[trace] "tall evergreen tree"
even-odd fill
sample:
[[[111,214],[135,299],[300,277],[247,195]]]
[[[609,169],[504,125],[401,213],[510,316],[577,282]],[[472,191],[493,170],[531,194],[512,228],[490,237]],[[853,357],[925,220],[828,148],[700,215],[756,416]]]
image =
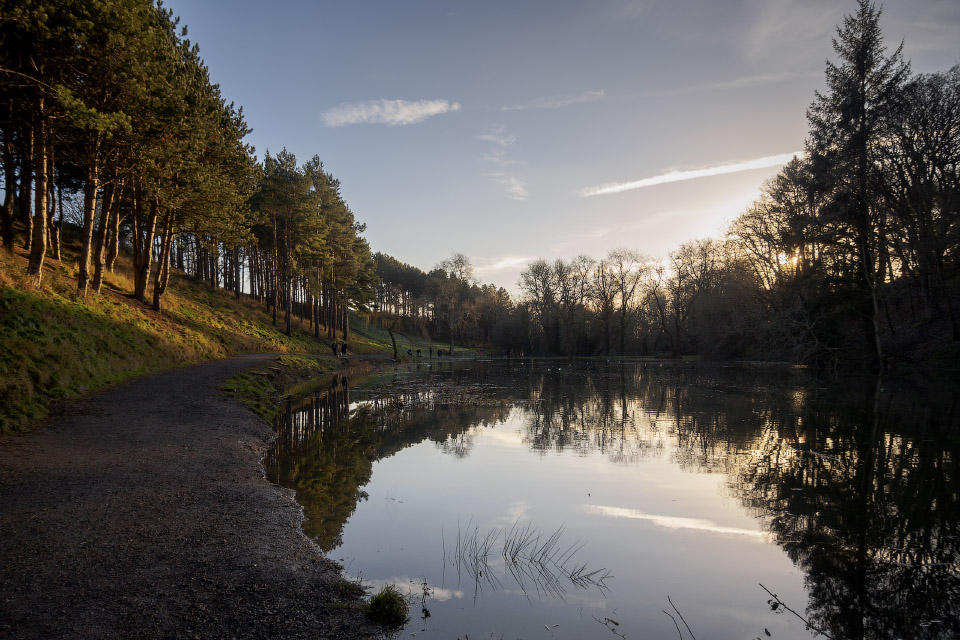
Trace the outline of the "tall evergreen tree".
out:
[[[839,61],[826,63],[827,93],[817,93],[807,115],[811,130],[807,145],[817,177],[830,188],[830,211],[849,228],[856,289],[859,293],[858,310],[866,320],[866,337],[879,367],[883,365],[883,350],[880,339],[878,285],[883,276],[883,266],[880,262],[886,224],[878,186],[881,175],[880,150],[888,131],[888,115],[902,94],[902,88],[909,75],[909,64],[902,59],[903,43],[887,57],[879,22],[881,11],[869,0],[858,0],[857,13],[845,17],[832,44]]]

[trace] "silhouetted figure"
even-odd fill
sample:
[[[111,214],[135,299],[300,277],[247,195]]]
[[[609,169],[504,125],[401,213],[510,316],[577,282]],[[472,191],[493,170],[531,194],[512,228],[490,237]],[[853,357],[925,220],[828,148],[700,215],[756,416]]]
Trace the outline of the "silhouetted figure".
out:
[[[437,350],[437,356],[438,358],[442,357],[443,353],[443,350],[439,348]]]
[[[418,359],[421,358],[421,349],[418,348],[416,351],[416,355]]]
[[[346,342],[343,342],[340,347],[341,357],[346,357],[347,355],[348,347]]]
[[[408,347],[407,352],[408,356],[412,356],[413,354],[412,350],[409,348]]]
[[[331,345],[334,357],[339,357],[338,350],[338,346],[337,341],[334,341]]]
[[[429,356],[431,360],[433,357],[433,349],[432,344],[429,349]]]

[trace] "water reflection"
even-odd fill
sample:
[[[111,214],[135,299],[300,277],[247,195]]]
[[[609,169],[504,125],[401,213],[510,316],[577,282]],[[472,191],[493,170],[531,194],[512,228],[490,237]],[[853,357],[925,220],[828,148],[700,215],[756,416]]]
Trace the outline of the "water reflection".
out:
[[[403,373],[359,394],[364,398],[351,412],[349,384],[343,379],[307,397],[288,401],[266,464],[271,479],[294,488],[307,516],[304,529],[326,552],[341,545],[344,525],[365,496],[374,463],[426,440],[455,459],[469,458],[477,435],[519,413],[523,446],[544,456],[561,453],[587,456],[602,453],[613,465],[634,465],[669,453],[673,462],[692,473],[724,473],[726,492],[763,521],[765,531],[806,574],[807,603],[788,603],[833,638],[960,638],[960,578],[957,456],[960,449],[960,395],[949,381],[934,389],[904,382],[880,381],[826,385],[795,370],[776,368],[673,366],[637,362],[569,363],[527,361]],[[754,536],[758,533],[697,518],[683,518],[593,502],[583,509],[602,517],[641,520],[662,527]]]
[[[285,400],[283,410],[276,426],[277,436],[264,460],[268,478],[278,484],[295,489],[298,501],[304,510],[303,529],[325,552],[341,544],[343,525],[355,510],[358,502],[368,497],[363,488],[369,481],[381,439],[376,429],[376,417],[369,409],[350,414],[348,384],[345,378],[335,378],[329,388],[319,389],[307,397]]]

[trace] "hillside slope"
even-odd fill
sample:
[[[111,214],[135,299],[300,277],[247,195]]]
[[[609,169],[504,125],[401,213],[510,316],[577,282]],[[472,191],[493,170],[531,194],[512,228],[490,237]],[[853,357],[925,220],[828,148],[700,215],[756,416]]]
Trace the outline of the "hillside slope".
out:
[[[274,328],[263,306],[175,274],[164,298],[165,309],[159,314],[128,295],[133,289],[128,264],[121,256],[115,273],[107,274],[102,292],[82,299],[76,291],[76,255],[66,246],[62,261],[47,259],[41,289],[33,289],[26,280],[26,254],[19,246],[13,255],[0,249],[0,431],[18,430],[47,414],[54,401],[72,398],[134,376],[246,352],[265,352],[330,354],[329,341],[314,339],[308,326],[295,322],[291,337]],[[388,345],[359,335],[349,343],[354,353],[392,352]]]

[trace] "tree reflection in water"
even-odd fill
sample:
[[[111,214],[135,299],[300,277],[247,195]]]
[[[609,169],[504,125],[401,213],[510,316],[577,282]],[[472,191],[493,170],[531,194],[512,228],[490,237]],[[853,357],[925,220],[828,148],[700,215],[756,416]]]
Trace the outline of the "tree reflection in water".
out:
[[[303,397],[286,399],[275,427],[277,436],[264,459],[267,477],[279,485],[294,489],[305,514],[303,529],[326,553],[341,545],[343,528],[359,502],[369,497],[362,489],[370,480],[374,462],[391,456],[403,449],[427,440],[434,442],[442,451],[461,458],[468,456],[472,445],[472,426],[499,424],[509,415],[510,405],[500,401],[484,406],[475,403],[480,396],[474,391],[471,402],[463,392],[451,395],[460,384],[440,384],[427,389],[422,387],[398,388],[365,402],[351,413],[348,381],[341,377],[333,380],[328,388],[321,388]]]
[[[688,471],[726,473],[728,491],[763,521],[776,541],[806,574],[809,599],[804,610],[811,623],[837,638],[960,638],[960,577],[957,461],[960,450],[960,394],[950,381],[934,385],[880,380],[830,385],[791,369],[626,362],[529,362],[495,363],[425,375],[399,376],[351,413],[344,379],[303,399],[290,400],[277,428],[278,437],[265,461],[271,479],[294,488],[307,516],[304,529],[326,552],[339,545],[344,525],[365,493],[374,462],[427,439],[449,455],[468,457],[476,429],[504,421],[513,410],[522,413],[524,445],[540,453],[570,451],[583,455],[601,452],[614,464],[635,464],[650,456],[663,456],[669,439],[675,462]]]

